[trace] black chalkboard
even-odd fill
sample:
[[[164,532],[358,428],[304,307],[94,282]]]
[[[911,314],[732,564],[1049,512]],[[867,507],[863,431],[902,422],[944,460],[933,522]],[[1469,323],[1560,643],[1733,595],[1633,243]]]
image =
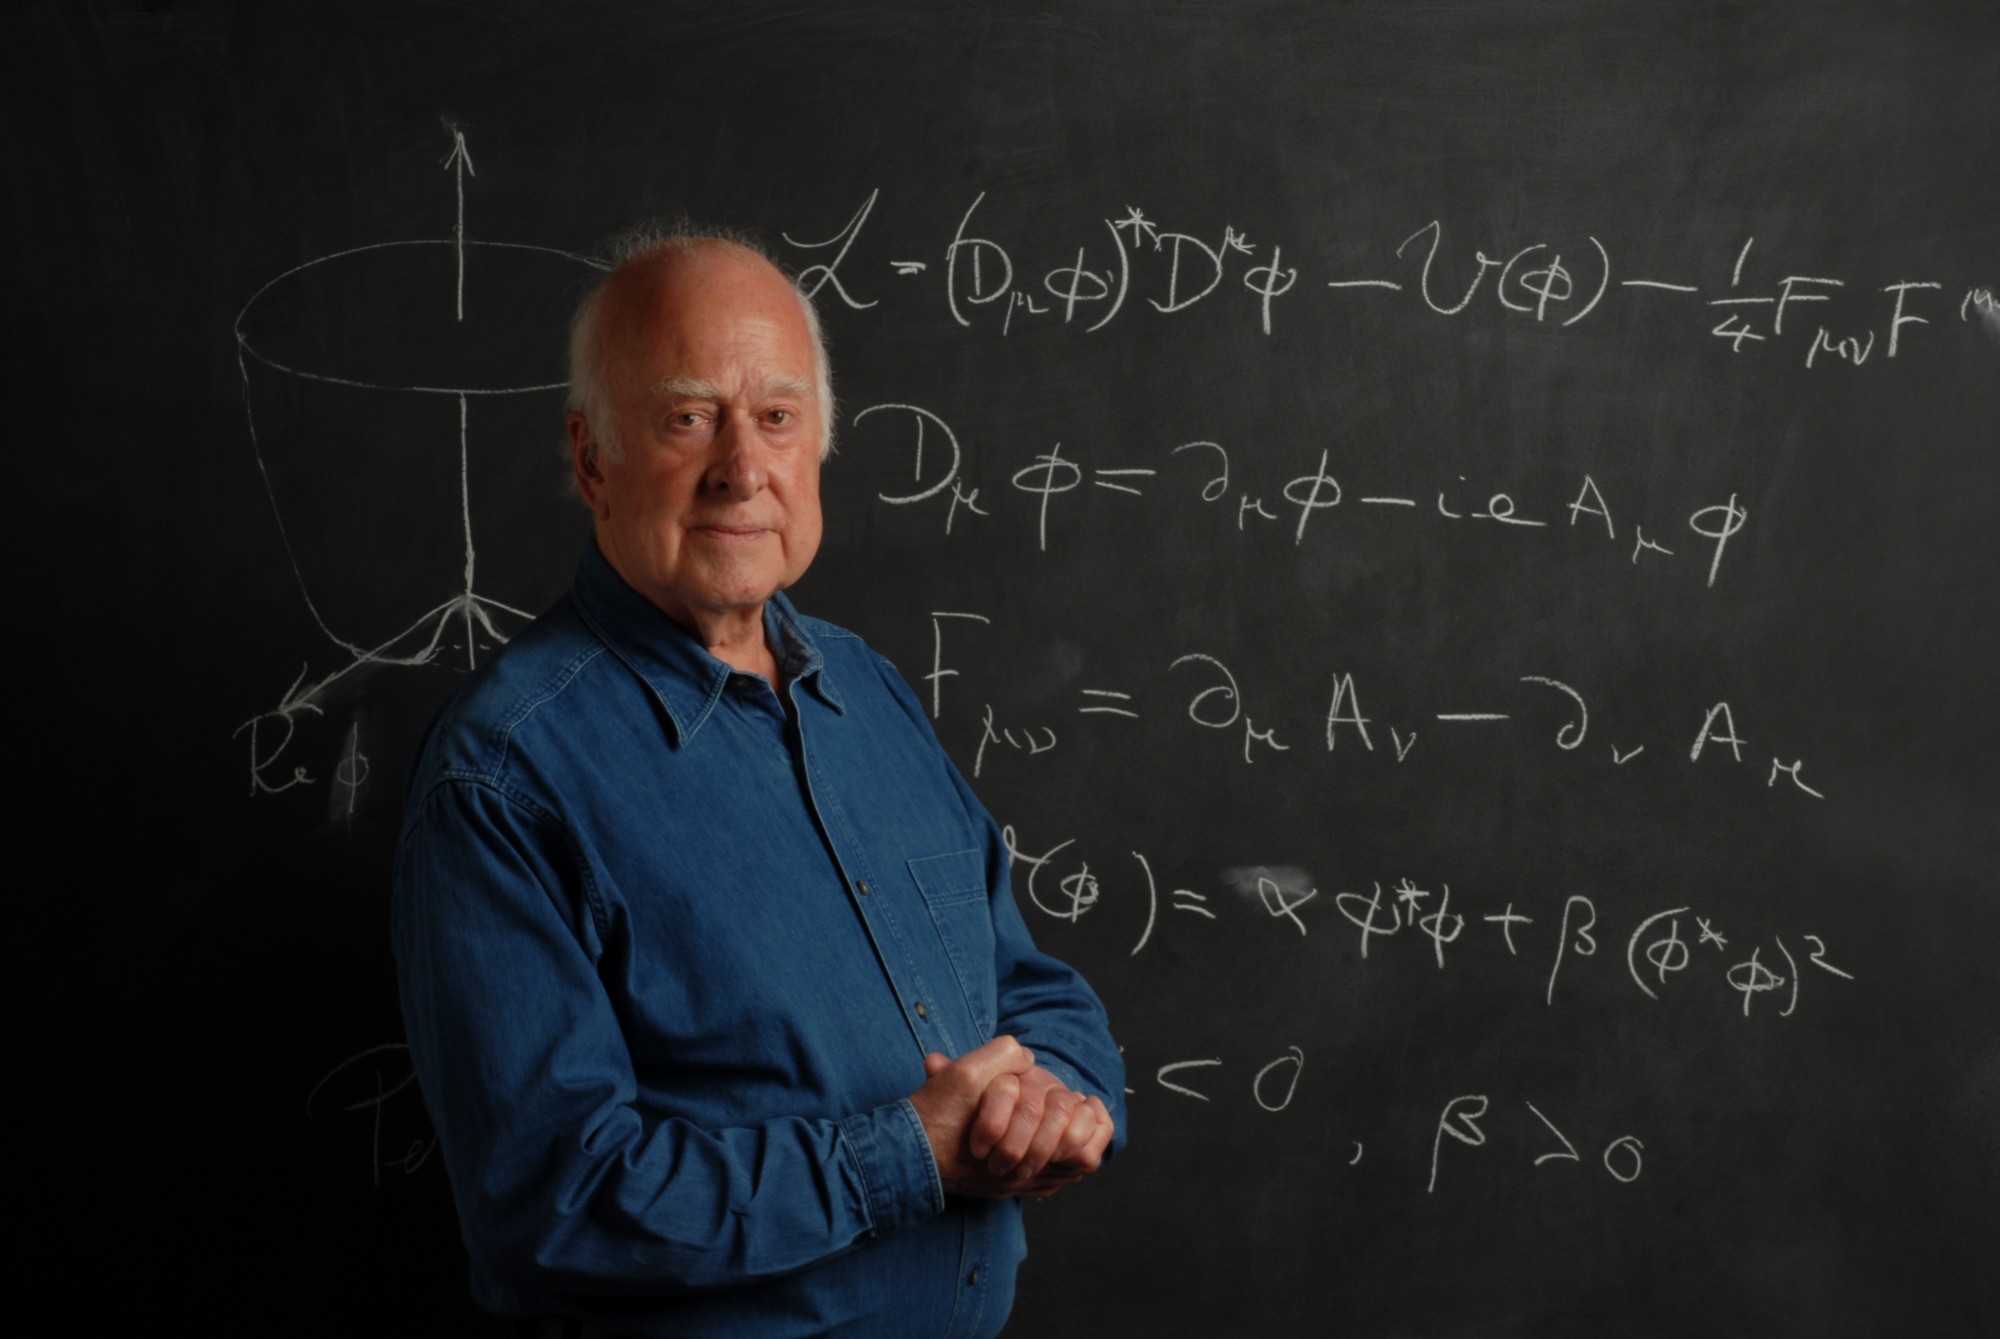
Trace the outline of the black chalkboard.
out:
[[[401,1047],[384,905],[403,764],[418,728],[457,676],[563,589],[586,532],[558,458],[562,327],[602,236],[666,211],[756,229],[816,292],[835,348],[840,444],[824,480],[829,540],[796,598],[895,658],[1014,842],[1029,923],[1105,994],[1130,1069],[1132,1147],[1100,1181],[1034,1210],[1015,1332],[1034,1335],[1977,1334],[2000,1328],[2000,1030],[1996,559],[2000,529],[2000,42],[1991,5],[1253,3],[1021,5],[183,4],[29,5],[6,15],[15,450],[34,482],[17,581],[52,692],[31,706],[28,826],[57,856],[27,873],[26,1209],[45,1250],[87,1281],[70,1314],[196,1319],[223,1333],[477,1333],[446,1184]]]

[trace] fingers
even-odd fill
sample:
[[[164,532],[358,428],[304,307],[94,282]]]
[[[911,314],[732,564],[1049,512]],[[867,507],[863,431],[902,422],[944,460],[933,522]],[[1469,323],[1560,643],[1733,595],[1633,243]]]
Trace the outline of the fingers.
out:
[[[1023,1074],[1034,1069],[1034,1055],[1012,1037],[1003,1034],[952,1061],[938,1071],[931,1071],[927,1057],[926,1068],[933,1076],[944,1073],[946,1068],[954,1071],[956,1080],[975,1097],[985,1091],[995,1079],[1004,1074]]]
[[[1072,1163],[1080,1156],[1097,1133],[1104,1118],[1101,1106],[1094,1098],[1085,1098],[1079,1095],[1077,1108],[1060,1141],[1050,1153],[1048,1162],[1051,1166]]]
[[[1019,1085],[1006,1126],[986,1156],[988,1171],[1028,1181],[1038,1177],[1068,1140],[1081,1150],[1098,1123],[1097,1111],[1078,1095],[1069,1091],[1054,1075],[1039,1067],[1015,1081]],[[982,1103],[982,1136],[995,1129]],[[1069,1131],[1081,1122],[1072,1139]]]
[[[1071,1091],[1053,1074],[1035,1064],[1033,1054],[1011,1037],[1001,1036],[954,1060],[934,1051],[923,1058],[925,1082],[910,1098],[930,1140],[939,1172],[948,1192],[998,1198],[1046,1198],[1096,1170],[1115,1132],[1112,1117],[1102,1100]]]
[[[975,1159],[988,1160],[1009,1131],[1017,1110],[1022,1087],[1020,1077],[1012,1074],[1002,1074],[987,1087],[969,1128],[969,1150]],[[1010,1161],[1005,1167],[992,1167],[998,1174],[1010,1171],[1013,1165]]]
[[[1115,1133],[1115,1122],[1100,1098],[1092,1096],[1085,1103],[1096,1117],[1094,1124],[1085,1122],[1080,1119],[1072,1121],[1070,1132],[1047,1165],[1046,1171],[1082,1174],[1093,1172],[1101,1165],[1104,1153]]]
[[[1050,1097],[1044,1116],[1026,1151],[1016,1165],[1013,1174],[1018,1178],[1031,1179],[1041,1174],[1076,1117],[1081,1106],[1073,1094],[1065,1090],[1056,1090]]]
[[[1033,1070],[1033,1056],[1012,1037],[1002,1035],[953,1061],[935,1052],[924,1057],[925,1082],[908,1098],[923,1127],[935,1160],[948,1183],[959,1174],[959,1164],[966,1159],[968,1129],[986,1093],[996,1079]]]

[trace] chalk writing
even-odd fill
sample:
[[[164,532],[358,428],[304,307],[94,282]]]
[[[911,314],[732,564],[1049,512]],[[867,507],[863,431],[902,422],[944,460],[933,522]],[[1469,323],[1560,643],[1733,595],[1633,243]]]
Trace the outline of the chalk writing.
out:
[[[784,241],[805,251],[838,247],[831,261],[805,267],[797,277],[797,284],[808,298],[815,298],[830,284],[836,297],[850,309],[864,309],[875,306],[879,300],[858,301],[845,289],[836,273],[848,254],[879,198],[880,192],[878,188],[871,192],[853,216],[831,237],[821,242],[801,242],[784,233]]]
[[[1253,1096],[1260,1107],[1269,1113],[1281,1112],[1289,1106],[1296,1093],[1298,1082],[1304,1066],[1304,1052],[1296,1045],[1288,1046],[1286,1054],[1270,1062],[1257,1072],[1252,1084]],[[1266,1079],[1271,1079],[1271,1091],[1267,1097]],[[1282,1096],[1277,1095],[1282,1084]]]
[[[1618,528],[1610,495],[1591,471],[1580,475],[1574,495],[1560,494],[1529,504],[1542,514],[1524,513],[1522,501],[1504,488],[1465,498],[1467,475],[1436,490],[1427,508],[1417,497],[1371,491],[1352,497],[1335,469],[1332,448],[1323,448],[1297,466],[1303,471],[1275,482],[1273,493],[1239,491],[1230,514],[1238,534],[1252,530],[1251,521],[1276,521],[1289,512],[1286,530],[1295,548],[1304,547],[1316,516],[1331,516],[1344,505],[1401,510],[1416,524],[1428,519],[1495,523],[1495,530],[1546,531],[1557,544],[1564,530],[1602,528],[1616,555]],[[911,453],[911,492],[877,494],[878,501],[896,507],[929,502],[941,510],[945,534],[953,534],[962,510],[982,518],[994,511],[976,504],[981,490],[962,484],[969,457],[958,432],[938,413],[910,403],[879,403],[853,414],[854,426],[885,410],[909,414],[913,432],[893,448]],[[1030,499],[1038,552],[1049,553],[1051,528],[1063,513],[1054,500],[1079,492],[1085,484],[1137,498],[1150,498],[1145,482],[1161,474],[1157,466],[1086,466],[1078,448],[1057,442],[1012,470],[1008,477],[1013,491]],[[1732,492],[1725,501],[1692,504],[1680,519],[1702,541],[1706,585],[1716,587],[1729,542],[1749,524],[1749,511]],[[1184,456],[1203,470],[1197,500],[1211,505],[1229,496],[1233,476],[1227,446],[1201,438],[1165,448],[1167,465]],[[1635,523],[1635,542],[1625,561],[1634,566],[1644,552],[1673,560],[1676,550],[1645,536],[1643,523]],[[944,453],[931,452],[932,468],[926,472],[926,443],[939,440]],[[862,439],[870,449],[891,439],[871,433]],[[1567,527],[1551,522],[1549,511],[1567,512]]]
[[[1555,753],[1582,761],[1592,726],[1593,705],[1573,675],[1514,674],[1486,700],[1461,698],[1448,710],[1425,709],[1412,702],[1401,706],[1402,721],[1364,706],[1364,682],[1352,671],[1338,668],[1327,677],[1328,697],[1316,723],[1329,757],[1372,758],[1401,765],[1409,761],[1418,736],[1412,716],[1434,722],[1449,740],[1490,734],[1520,740],[1546,739]],[[1098,725],[1147,719],[1152,693],[1168,688],[1180,696],[1166,716],[1206,730],[1228,732],[1237,743],[1236,754],[1246,766],[1292,754],[1298,708],[1280,703],[1272,716],[1250,715],[1240,680],[1230,665],[1207,651],[1187,651],[1169,660],[1154,680],[1128,673],[1131,688],[1077,687],[1067,710]],[[974,775],[982,774],[991,749],[1000,747],[1033,757],[1055,748],[1059,736],[1047,713],[1066,709],[1054,703],[1020,703],[1010,709],[989,701],[974,759]],[[1716,757],[1743,768],[1747,783],[1755,786],[1749,751],[1751,738],[1739,729],[1736,709],[1725,699],[1689,709],[1684,721],[1694,734],[1686,755],[1688,765],[1713,769]],[[946,660],[947,624],[991,625],[985,614],[936,610],[930,618],[931,665],[919,678],[929,686],[933,719],[942,716],[944,683],[962,673]],[[1805,779],[1806,757],[1772,757],[1761,793],[1823,800],[1826,789]],[[1634,775],[1646,745],[1627,738],[1594,755],[1599,767],[1607,756],[1612,768]],[[1386,727],[1392,749],[1377,750],[1375,732]],[[1560,705],[1563,714],[1543,727],[1551,705]],[[260,784],[280,787],[284,780],[265,779]]]
[[[556,248],[468,238],[466,228],[465,180],[475,173],[464,133],[447,121],[451,142],[443,164],[452,174],[456,201],[451,237],[381,242],[348,248],[299,263],[263,284],[236,313],[234,332],[249,440],[289,565],[308,612],[321,634],[346,660],[314,680],[304,669],[273,708],[252,714],[234,733],[246,741],[251,796],[274,794],[317,781],[305,765],[285,761],[301,715],[319,715],[337,695],[352,690],[360,670],[431,665],[448,649],[459,650],[468,669],[531,614],[479,590],[472,506],[468,406],[473,398],[529,394],[562,389],[564,381],[430,384],[423,380],[394,382],[286,362],[252,334],[265,307],[284,308],[300,277],[328,265],[351,266],[410,249],[447,248],[452,260],[452,302],[455,320],[464,323],[467,309],[466,258],[470,250],[507,257],[550,256],[591,269],[603,269],[600,262]],[[337,632],[311,589],[268,459],[281,445],[258,431],[252,366],[292,379],[355,390],[444,397],[456,404],[458,496],[455,524],[462,554],[461,578],[454,593],[384,640],[363,639]],[[347,772],[334,775],[345,786],[357,765],[350,756]],[[274,769],[285,770],[281,780],[271,780]]]
[[[1208,1095],[1178,1082],[1170,1082],[1166,1076],[1171,1073],[1176,1073],[1190,1069],[1220,1067],[1223,1062],[1219,1057],[1175,1062],[1160,1067],[1156,1075],[1156,1080],[1161,1087],[1183,1096],[1206,1102],[1210,1100]]]
[[[1768,238],[1631,274],[1631,242],[1584,225],[1564,234],[1529,221],[1514,236],[1467,236],[1464,224],[1414,213],[1330,257],[1268,219],[1187,218],[1130,204],[1052,221],[984,189],[954,196],[927,237],[897,231],[895,202],[874,186],[782,238],[802,262],[798,287],[831,315],[920,305],[964,351],[1041,339],[1109,344],[1138,329],[1221,327],[1245,350],[1275,351],[1313,321],[1381,314],[1433,333],[1485,325],[1543,341],[1611,338],[1612,322],[1669,322],[1706,383],[1777,367],[1798,386],[1861,384],[1971,331],[2000,332],[1993,290],[1897,266],[1871,275],[1776,256]],[[1018,431],[928,390],[867,404],[850,415],[845,454],[869,453],[870,523],[942,528],[946,553],[1003,535],[1050,590],[1113,551],[1096,524],[1107,515],[1193,542],[1321,595],[1330,561],[1360,550],[1413,574],[1440,540],[1500,563],[1591,564],[1638,593],[1667,589],[1720,615],[1768,575],[1786,535],[1754,464],[1650,475],[1621,441],[1581,442],[1551,471],[1504,450],[1439,459],[1357,448],[1366,425],[1335,422],[1301,436],[1259,436],[1229,409],[1097,438],[1090,424]],[[1185,620],[1164,644],[1116,645],[1116,661],[1013,676],[990,649],[1031,656],[1036,639],[941,594],[929,614],[928,710],[969,742],[972,776],[1022,767],[1057,775],[1100,744],[1135,750],[1169,740],[1234,778],[1238,761],[1287,782],[1334,769],[1401,785],[1453,761],[1488,760],[1502,780],[1529,755],[1585,785],[1733,785],[1758,814],[1794,815],[1854,791],[1852,760],[1829,764],[1808,739],[1776,738],[1769,705],[1735,679],[1634,708],[1621,667],[1580,664],[1524,639],[1503,664],[1435,665],[1422,678],[1343,645],[1315,662],[1276,631]],[[1461,867],[1352,868],[1315,848],[1318,872],[1275,863],[1204,872],[1157,850],[1094,838],[1083,814],[1028,847],[1011,824],[1001,834],[1040,930],[1096,934],[1171,963],[1250,938],[1269,956],[1441,998],[1473,974],[1553,1011],[1615,1006],[1660,1022],[1762,1037],[1885,976],[1856,942],[1806,911],[1776,924],[1724,888],[1600,888],[1581,878],[1484,888]],[[306,613],[323,642],[283,692],[234,726],[253,798],[321,785],[327,815],[348,825],[382,789],[361,714],[335,706],[371,669],[441,664],[469,671],[529,617],[480,575],[474,537],[475,445],[470,406],[484,397],[564,390],[557,373],[489,386],[432,377],[385,384],[287,355],[257,325],[315,267],[415,250],[449,264],[453,321],[482,320],[479,261],[545,254],[595,272],[601,263],[565,251],[469,237],[466,188],[481,186],[462,130],[450,125],[451,236],[372,243],[304,261],[262,285],[236,315],[236,345],[251,446]],[[436,518],[457,573],[386,637],[344,627],[312,582],[271,465],[284,444],[252,411],[252,374],[431,400],[456,416],[457,505]],[[1499,1100],[1477,1076],[1426,1095],[1405,1137],[1429,1195],[1506,1147],[1509,1122],[1524,1130],[1525,1166],[1627,1184],[1643,1176],[1645,1143],[1549,1100]],[[1205,1041],[1133,1068],[1147,1094],[1304,1120],[1326,1063],[1278,1034],[1237,1054]],[[343,1059],[307,1095],[308,1117],[366,1133],[371,1182],[426,1166],[437,1137],[403,1130],[421,1114],[404,1046],[389,1043]],[[445,307],[443,280],[413,299]],[[1295,841],[1323,841],[1303,817]]]
[[[982,774],[988,744],[1005,744],[1008,748],[1025,751],[1031,756],[1046,752],[1055,747],[1057,740],[1056,732],[1050,727],[1021,726],[1018,739],[1015,727],[999,727],[995,725],[993,706],[989,703],[985,709],[981,739],[975,757],[973,772],[975,779]]]
[[[1234,676],[1221,661],[1202,653],[1189,653],[1176,658],[1168,667],[1170,672],[1186,665],[1208,665],[1222,681],[1197,693],[1187,704],[1187,717],[1198,725],[1213,729],[1228,729],[1240,722],[1243,727],[1243,758],[1246,763],[1254,763],[1253,746],[1260,743],[1273,750],[1284,751],[1290,747],[1278,741],[1273,731],[1258,731],[1251,720],[1242,713],[1240,696]],[[1204,703],[1217,696],[1220,700],[1205,707]]]
[[[1157,918],[1158,900],[1156,883],[1149,863],[1142,854],[1135,850],[1131,853],[1140,865],[1145,879],[1147,891],[1147,912],[1145,926],[1130,953],[1134,957],[1143,949],[1150,938]],[[1175,890],[1175,898],[1179,897],[1181,890]]]
[[[1669,294],[1703,302],[1719,318],[1708,333],[1734,354],[1784,338],[1787,312],[1800,304],[1833,303],[1850,287],[1846,279],[1793,274],[1777,279],[1769,291],[1743,292],[1744,273],[1755,239],[1749,237],[1738,251],[1723,295],[1704,298],[1701,284],[1650,277],[1613,278],[1610,251],[1596,236],[1586,236],[1566,254],[1560,244],[1537,240],[1514,248],[1503,260],[1479,248],[1472,249],[1469,270],[1460,265],[1463,287],[1452,286],[1438,257],[1446,242],[1443,222],[1434,219],[1403,239],[1393,251],[1394,259],[1415,268],[1415,287],[1423,306],[1438,317],[1461,318],[1486,291],[1499,309],[1563,329],[1577,324],[1596,311],[1612,287]],[[1909,293],[1943,288],[1942,280],[1903,280],[1860,291],[1890,295],[1886,308],[1877,308],[1891,358],[1897,354],[1902,326],[1931,324],[1930,318],[1905,312]],[[1833,340],[1822,325],[1812,338],[1804,360],[1809,368],[1820,351],[1832,352],[1858,368],[1872,349],[1874,331]],[[1408,279],[1342,278],[1326,281],[1327,289],[1404,292]],[[1499,273],[1490,286],[1485,281],[1495,269]]]
[[[1286,924],[1300,940],[1309,936],[1313,911],[1324,906],[1349,927],[1356,966],[1380,959],[1380,949],[1409,935],[1438,973],[1457,960],[1445,950],[1514,957],[1536,949],[1532,928],[1542,924],[1549,968],[1541,990],[1545,1007],[1556,1007],[1559,986],[1582,966],[1592,966],[1608,941],[1638,996],[1657,1005],[1682,978],[1706,980],[1740,996],[1743,1016],[1750,1016],[1756,996],[1786,991],[1785,1017],[1791,1017],[1799,1001],[1799,962],[1781,934],[1770,937],[1776,954],[1768,961],[1759,945],[1748,958],[1702,971],[1702,962],[1717,961],[1730,944],[1716,917],[1684,902],[1638,915],[1621,928],[1608,920],[1593,896],[1581,893],[1566,894],[1558,906],[1540,911],[1509,896],[1500,906],[1462,895],[1450,882],[1421,880],[1409,875],[1323,892],[1319,881],[1299,866],[1271,864],[1221,870],[1217,882],[1264,921]],[[1077,851],[1058,864],[1055,857],[1078,846],[1079,838],[1068,837],[1036,856],[1023,849],[1012,825],[1002,831],[1015,865],[1024,869],[1027,903],[1053,919],[1072,923],[1108,904],[1124,908],[1143,922],[1127,956],[1136,956],[1161,936],[1160,889],[1151,859],[1137,849],[1126,852],[1137,867],[1137,877],[1107,880]],[[1170,888],[1168,908],[1213,924],[1228,910],[1198,888]],[[1798,936],[1811,947],[1805,964],[1835,979],[1852,982],[1857,975],[1831,960],[1825,940],[1815,931]]]
[[[935,481],[913,493],[893,496],[878,493],[878,499],[891,505],[907,505],[922,502],[939,494],[952,485],[958,476],[964,458],[956,436],[944,420],[927,409],[912,404],[887,403],[868,406],[854,414],[852,422],[857,426],[870,415],[884,410],[905,412],[911,415],[914,430],[913,451],[913,479],[920,484],[924,479],[925,424],[934,425],[941,434],[949,453],[949,465]],[[956,501],[947,516],[946,527],[949,534]]]
[[[1460,1093],[1444,1101],[1429,1129],[1422,1193],[1438,1195],[1451,1145],[1483,1150],[1494,1142],[1489,1125],[1497,1123],[1529,1127],[1526,1137],[1509,1143],[1520,1150],[1524,1167],[1559,1173],[1563,1163],[1584,1169],[1587,1155],[1570,1132],[1535,1101],[1524,1097],[1518,1104],[1528,1115],[1519,1117],[1513,1104],[1498,1108],[1489,1092]],[[1169,1061],[1153,1069],[1155,1087],[1179,1099],[1215,1105],[1218,1099],[1231,1100],[1228,1076],[1233,1063],[1228,1057],[1211,1055]],[[1292,1043],[1273,1058],[1253,1058],[1248,1097],[1259,1110],[1275,1116],[1289,1112],[1298,1097],[1306,1069],[1304,1049]],[[1611,1135],[1599,1149],[1593,1139],[1588,1145],[1604,1175],[1618,1184],[1631,1184],[1643,1175],[1645,1142],[1633,1133]],[[1349,1138],[1352,1152],[1345,1160],[1348,1167],[1358,1166],[1364,1155],[1364,1140]]]
[[[1429,1182],[1426,1193],[1435,1193],[1442,1142],[1447,1135],[1458,1142],[1473,1147],[1483,1147],[1488,1140],[1477,1122],[1486,1115],[1490,1104],[1486,1095],[1472,1094],[1452,1098],[1445,1105],[1439,1117],[1433,1142]]]
[[[398,1104],[400,1115],[422,1117],[422,1106],[413,1088],[416,1078],[405,1043],[385,1043],[354,1053],[325,1073],[308,1093],[304,1107],[310,1120],[329,1108],[344,1113],[367,1112],[371,1185],[379,1187],[385,1169],[412,1175],[426,1163],[437,1144],[436,1133],[411,1137],[398,1154],[384,1153],[385,1110],[407,1090],[411,1095]],[[351,1095],[346,1101],[335,1094],[344,1087]]]
[[[1449,1099],[1441,1110],[1433,1136],[1429,1178],[1425,1193],[1437,1193],[1440,1162],[1446,1136],[1467,1147],[1482,1148],[1489,1142],[1479,1122],[1489,1114],[1490,1100],[1486,1094],[1468,1094]],[[1642,1142],[1630,1134],[1614,1137],[1603,1149],[1602,1160],[1606,1172],[1620,1183],[1628,1184],[1637,1179],[1643,1169]],[[1574,1142],[1532,1102],[1524,1100],[1522,1104],[1560,1143],[1560,1148],[1532,1158],[1531,1166],[1538,1167],[1552,1161],[1582,1163]]]
[[[1023,491],[1037,494],[1040,498],[1038,514],[1038,548],[1047,551],[1048,500],[1054,495],[1074,490],[1082,480],[1082,469],[1073,462],[1062,458],[1060,441],[1046,453],[1037,456],[1034,464],[1017,471],[1012,478],[1013,487]],[[1040,478],[1029,481],[1039,470]]]
[[[1249,1085],[1253,1100],[1263,1110],[1274,1114],[1287,1110],[1294,1098],[1304,1066],[1304,1051],[1294,1045],[1286,1047],[1285,1052],[1257,1070]],[[1163,1089],[1182,1097],[1205,1102],[1213,1101],[1210,1094],[1189,1086],[1191,1080],[1169,1079],[1170,1074],[1178,1076],[1187,1070],[1223,1068],[1225,1063],[1220,1056],[1171,1062],[1158,1067],[1154,1081]]]
[[[924,677],[924,681],[930,683],[932,690],[932,719],[939,719],[942,714],[942,687],[944,679],[958,676],[959,670],[945,668],[943,660],[943,619],[964,619],[990,625],[991,619],[986,616],[974,613],[947,611],[934,611],[931,615],[933,635],[933,653],[932,668]]]
[[[371,770],[368,758],[359,748],[360,719],[358,715],[351,722],[343,754],[335,769],[334,779],[335,787],[332,798],[336,814],[350,830],[357,807],[356,801],[362,786],[366,784]]]
[[[1332,300],[1368,301],[1371,294],[1412,294],[1420,309],[1441,318],[1467,319],[1473,311],[1494,311],[1558,331],[1580,326],[1616,295],[1646,305],[1646,314],[1706,311],[1713,323],[1701,327],[1733,355],[1800,337],[1799,311],[1840,311],[1848,332],[1836,337],[1822,324],[1809,338],[1806,363],[1828,351],[1855,368],[1866,362],[1874,334],[1886,336],[1887,357],[1901,353],[1905,327],[1934,324],[1921,310],[1923,295],[1946,287],[1942,279],[1855,280],[1790,272],[1759,282],[1752,272],[1753,236],[1737,250],[1725,283],[1704,282],[1699,264],[1684,276],[1616,274],[1610,246],[1594,234],[1517,239],[1486,248],[1448,239],[1445,220],[1432,219],[1402,236],[1383,256],[1384,274],[1311,276],[1311,283]],[[1233,223],[1175,226],[1131,204],[1095,217],[1054,224],[1054,236],[1000,238],[980,221],[1001,207],[983,190],[971,196],[944,246],[941,272],[920,258],[885,261],[897,277],[920,280],[936,274],[944,309],[957,327],[1010,335],[1018,321],[1041,321],[1091,336],[1133,313],[1155,319],[1232,310],[1225,295],[1236,293],[1237,308],[1266,337],[1276,334],[1275,303],[1293,293],[1315,264],[1283,240],[1262,247]],[[813,258],[800,272],[801,287],[814,297],[829,294],[850,310],[876,306],[850,291],[840,273],[883,197],[876,186],[828,237],[804,241],[782,231],[785,242]],[[1967,283],[1958,306],[1961,320],[1975,307],[1991,312],[1992,290]]]
[[[1259,897],[1271,917],[1287,919],[1303,937],[1307,932],[1305,924],[1296,914],[1297,908],[1318,895],[1318,889],[1309,889],[1299,892],[1289,890],[1272,878],[1260,874],[1256,882]]]

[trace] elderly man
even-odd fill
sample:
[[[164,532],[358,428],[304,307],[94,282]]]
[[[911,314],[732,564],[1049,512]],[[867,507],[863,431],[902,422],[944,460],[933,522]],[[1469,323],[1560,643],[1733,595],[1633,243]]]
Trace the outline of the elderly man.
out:
[[[464,684],[433,722],[413,774],[396,874],[394,937],[409,1041],[456,1195],[477,1301],[504,1316],[573,1316],[616,1335],[993,1335],[1006,1320],[1023,1243],[1019,1199],[1051,1195],[1094,1171],[1122,1139],[1122,1068],[1097,999],[1073,970],[1035,950],[1011,895],[1003,839],[933,737],[918,702],[891,666],[848,631],[800,615],[780,592],[805,573],[822,535],[817,486],[832,415],[826,359],[810,304],[769,262],[737,241],[691,235],[639,248],[580,307],[572,334],[571,462],[595,532],[569,594]]]

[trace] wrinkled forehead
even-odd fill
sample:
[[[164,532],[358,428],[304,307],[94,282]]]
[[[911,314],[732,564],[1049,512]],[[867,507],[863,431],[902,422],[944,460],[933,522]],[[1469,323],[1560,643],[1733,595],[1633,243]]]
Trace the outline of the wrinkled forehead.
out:
[[[631,262],[607,281],[600,333],[606,355],[640,375],[641,385],[654,386],[666,379],[698,379],[708,374],[704,363],[728,359],[766,381],[801,381],[809,392],[816,358],[800,298],[788,280],[772,265],[755,254],[726,243],[713,243]]]

